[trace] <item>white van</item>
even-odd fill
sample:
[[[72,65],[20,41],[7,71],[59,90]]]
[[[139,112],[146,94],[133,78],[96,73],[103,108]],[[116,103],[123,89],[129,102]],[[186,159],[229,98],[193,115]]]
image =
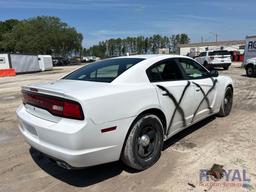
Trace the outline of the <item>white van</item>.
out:
[[[255,77],[256,75],[256,36],[248,36],[246,37],[246,41],[244,57],[243,67],[245,68],[247,76],[250,77]]]

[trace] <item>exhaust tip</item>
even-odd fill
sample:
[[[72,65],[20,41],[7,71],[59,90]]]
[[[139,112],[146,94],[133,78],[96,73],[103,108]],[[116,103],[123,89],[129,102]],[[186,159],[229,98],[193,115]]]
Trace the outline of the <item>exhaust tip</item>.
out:
[[[56,164],[61,167],[68,170],[71,170],[71,168],[67,163],[59,161],[56,161]]]

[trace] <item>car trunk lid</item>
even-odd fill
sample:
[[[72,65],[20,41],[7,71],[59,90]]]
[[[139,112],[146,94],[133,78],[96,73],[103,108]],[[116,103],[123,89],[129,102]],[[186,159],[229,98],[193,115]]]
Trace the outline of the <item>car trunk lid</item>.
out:
[[[40,118],[51,121],[56,122],[60,121],[62,117],[61,115],[55,114],[50,111],[46,107],[36,104],[40,103],[45,102],[44,106],[52,100],[45,101],[40,102],[41,99],[46,100],[43,98],[48,97],[62,101],[71,101],[80,104],[82,109],[83,107],[81,100],[88,99],[96,95],[96,89],[98,93],[100,88],[104,89],[108,83],[88,82],[84,81],[66,80],[59,80],[51,82],[38,84],[27,86],[22,87],[22,91],[27,93],[35,99],[34,102],[30,102],[24,103],[26,108],[28,112]],[[24,98],[24,92],[23,95]]]

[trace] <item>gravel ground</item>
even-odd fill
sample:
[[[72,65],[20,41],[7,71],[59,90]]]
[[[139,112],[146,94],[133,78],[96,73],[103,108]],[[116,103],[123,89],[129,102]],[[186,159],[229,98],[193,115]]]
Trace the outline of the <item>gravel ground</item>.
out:
[[[79,66],[57,67],[52,71],[33,74],[20,75],[13,77],[0,78],[0,192],[28,192],[33,191],[48,192],[87,191],[91,192],[108,191],[115,192],[126,191],[136,191],[147,192],[151,191],[162,192],[168,191],[172,192],[187,191],[199,192],[210,191],[233,191],[256,191],[256,158],[255,154],[256,148],[256,78],[247,78],[245,75],[245,70],[240,68],[240,63],[234,63],[228,71],[218,71],[222,74],[230,75],[235,82],[234,97],[234,103],[232,113],[227,118],[219,118],[211,117],[202,122],[191,127],[173,137],[165,143],[161,158],[152,168],[142,172],[135,172],[126,167],[122,163],[117,162],[76,171],[72,171],[64,170],[40,155],[29,146],[18,131],[17,120],[15,113],[16,108],[21,104],[20,86],[33,83],[56,79]],[[214,182],[212,180],[200,182],[200,170],[205,169],[210,169],[213,164],[218,164],[223,165],[226,171],[231,170],[228,182],[223,177],[220,181]],[[240,181],[239,178],[243,179],[243,169],[247,180],[249,178],[249,182]]]

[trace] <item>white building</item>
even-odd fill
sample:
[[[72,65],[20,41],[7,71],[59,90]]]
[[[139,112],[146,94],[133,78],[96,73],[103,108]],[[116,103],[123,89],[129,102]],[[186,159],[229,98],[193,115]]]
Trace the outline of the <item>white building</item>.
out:
[[[241,52],[242,55],[243,53],[245,44],[245,40],[234,40],[232,41],[227,41],[209,42],[200,43],[182,44],[178,45],[179,54],[181,55],[196,56],[200,54],[202,52],[208,50],[218,50],[222,49],[230,51],[237,51]]]

